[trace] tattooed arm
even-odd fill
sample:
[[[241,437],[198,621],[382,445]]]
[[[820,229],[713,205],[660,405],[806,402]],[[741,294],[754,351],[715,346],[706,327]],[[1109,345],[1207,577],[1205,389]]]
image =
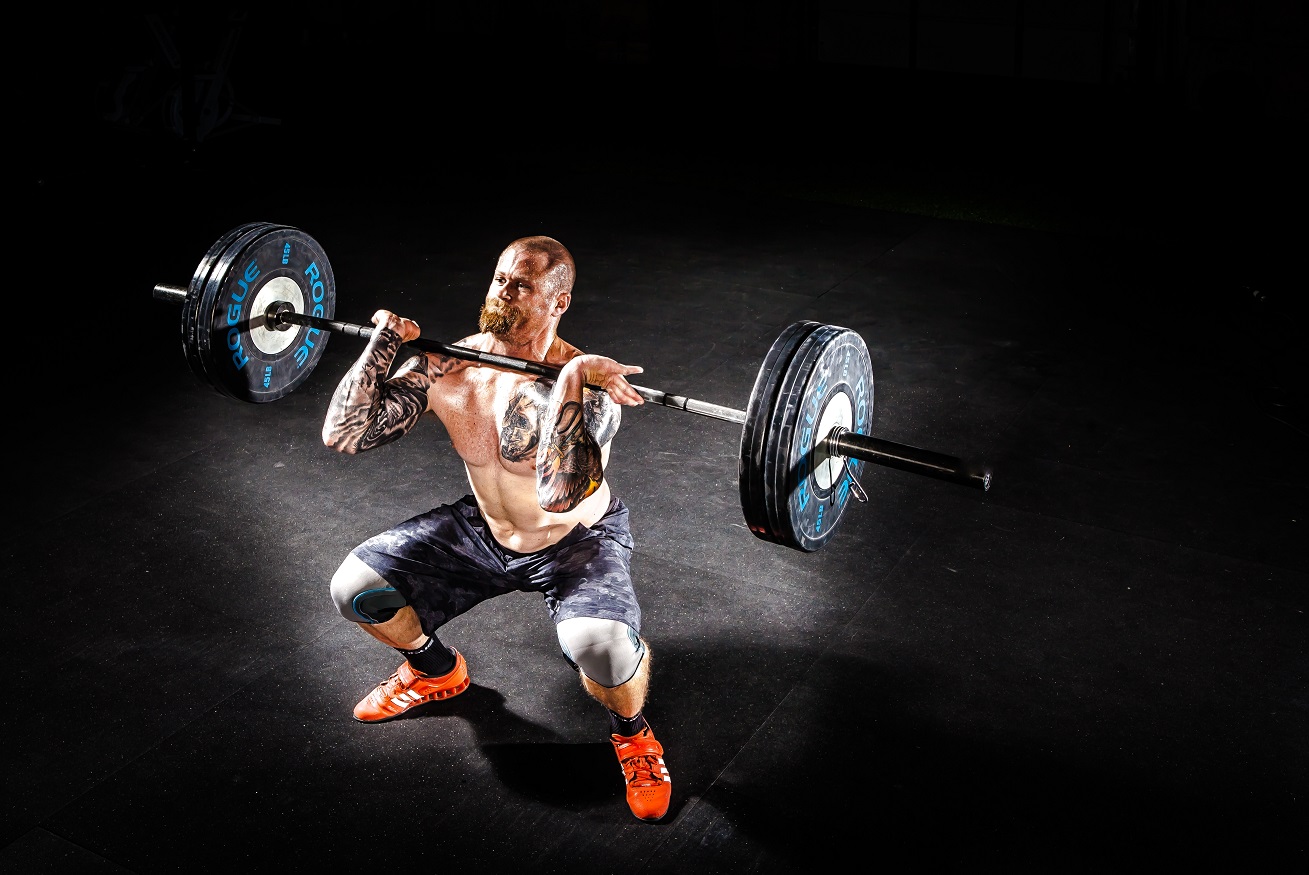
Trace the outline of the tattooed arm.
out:
[[[538,502],[544,510],[559,513],[573,509],[598,488],[603,479],[604,458],[603,448],[612,438],[619,424],[621,405],[640,405],[644,399],[626,382],[625,375],[642,372],[640,367],[623,365],[602,356],[582,355],[571,359],[561,370],[550,396],[540,426],[541,438],[536,450]],[[602,386],[606,393],[583,390],[586,384]]]
[[[425,355],[418,355],[409,360],[388,379],[388,373],[402,343],[420,336],[416,323],[380,309],[372,320],[378,327],[369,339],[364,351],[340,381],[329,404],[322,431],[322,439],[329,448],[348,454],[355,454],[393,441],[411,429],[428,407],[427,390],[434,376],[439,376],[438,366]]]

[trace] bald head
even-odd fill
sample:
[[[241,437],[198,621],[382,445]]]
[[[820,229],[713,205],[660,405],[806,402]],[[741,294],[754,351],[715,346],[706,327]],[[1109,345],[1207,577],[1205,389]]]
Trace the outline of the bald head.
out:
[[[575,263],[571,254],[560,242],[551,237],[538,235],[519,238],[508,245],[501,255],[511,252],[536,254],[543,258],[543,267],[541,272],[551,296],[556,297],[562,293],[570,293],[575,279]]]

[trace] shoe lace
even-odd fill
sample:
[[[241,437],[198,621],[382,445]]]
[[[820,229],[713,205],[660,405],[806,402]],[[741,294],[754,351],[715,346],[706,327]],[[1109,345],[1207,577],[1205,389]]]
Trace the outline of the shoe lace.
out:
[[[397,692],[405,688],[406,684],[401,677],[400,670],[398,669],[380,685],[380,690],[384,698],[388,698]]]
[[[661,779],[659,775],[661,767],[657,756],[653,754],[636,754],[622,760],[622,764],[628,784],[634,784],[659,783]]]

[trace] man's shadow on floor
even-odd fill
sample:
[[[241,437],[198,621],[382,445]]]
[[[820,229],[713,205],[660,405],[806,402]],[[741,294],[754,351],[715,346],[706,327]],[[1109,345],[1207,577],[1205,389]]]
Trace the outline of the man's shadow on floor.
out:
[[[472,683],[465,692],[451,699],[433,702],[412,708],[396,719],[420,719],[439,716],[460,718],[468,722],[477,735],[479,745],[502,784],[515,792],[543,803],[574,810],[618,804],[616,811],[626,812],[624,779],[614,749],[607,740],[581,744],[565,742],[553,731],[523,718],[506,708],[504,696],[494,689]]]

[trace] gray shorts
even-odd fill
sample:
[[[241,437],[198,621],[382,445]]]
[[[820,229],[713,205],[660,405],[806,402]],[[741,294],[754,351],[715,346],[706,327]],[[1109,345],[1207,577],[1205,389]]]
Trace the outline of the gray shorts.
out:
[[[386,580],[415,609],[424,632],[432,636],[444,624],[487,599],[513,592],[541,592],[554,623],[576,617],[610,619],[624,622],[640,633],[641,611],[631,582],[630,559],[634,544],[629,528],[628,510],[621,500],[614,496],[605,514],[591,528],[579,524],[557,543],[534,553],[522,554],[504,549],[493,537],[472,496],[466,496],[455,503],[443,505],[412,518],[356,547],[351,553]]]

